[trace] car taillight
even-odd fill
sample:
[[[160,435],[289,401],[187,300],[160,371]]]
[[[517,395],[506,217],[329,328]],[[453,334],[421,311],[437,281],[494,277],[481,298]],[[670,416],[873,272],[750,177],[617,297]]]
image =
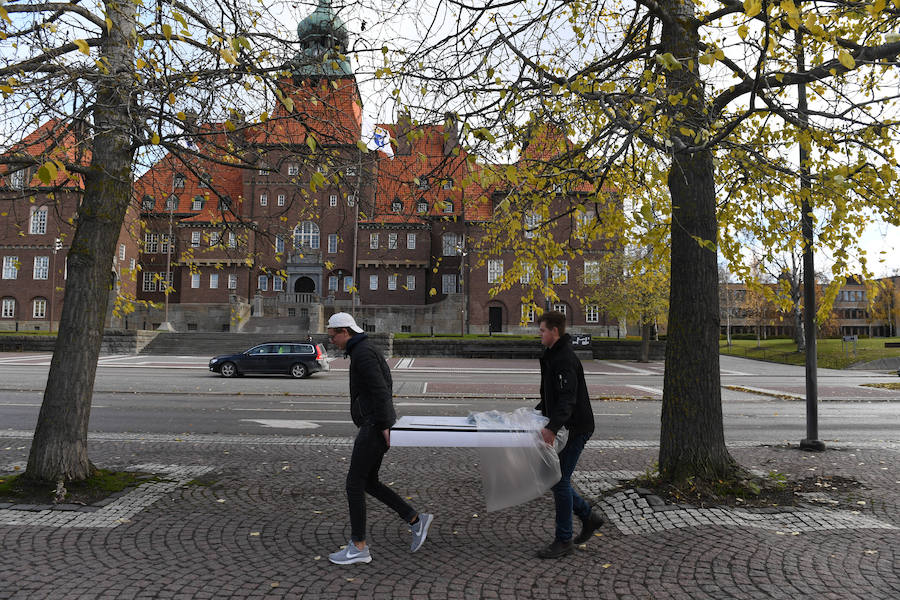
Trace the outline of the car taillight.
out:
[[[317,355],[316,353],[316,360],[322,360],[324,357],[322,345],[318,344],[316,346]]]

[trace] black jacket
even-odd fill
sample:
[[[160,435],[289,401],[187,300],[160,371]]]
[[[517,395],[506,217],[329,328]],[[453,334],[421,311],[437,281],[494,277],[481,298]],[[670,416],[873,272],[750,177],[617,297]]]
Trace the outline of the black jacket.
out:
[[[555,433],[564,426],[573,434],[590,433],[594,432],[594,417],[586,385],[582,364],[574,352],[569,334],[565,334],[552,347],[545,349],[540,359],[541,375],[541,401],[536,407],[542,414],[550,419],[547,428]]]
[[[396,415],[392,399],[392,377],[385,359],[381,352],[373,346],[364,332],[354,335],[347,343],[346,352],[350,357],[349,379],[351,406],[351,418],[357,427],[372,426],[379,430],[389,429],[396,421]]]

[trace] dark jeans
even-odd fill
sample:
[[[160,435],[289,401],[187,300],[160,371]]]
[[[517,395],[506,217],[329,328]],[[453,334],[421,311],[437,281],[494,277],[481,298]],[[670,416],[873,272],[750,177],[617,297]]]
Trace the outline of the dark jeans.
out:
[[[572,517],[573,513],[583,519],[587,517],[591,511],[590,505],[575,492],[571,485],[571,477],[577,462],[591,434],[570,435],[566,445],[558,454],[561,468],[561,480],[552,487],[556,509],[555,538],[561,541],[567,541],[573,539],[573,532]]]
[[[387,443],[382,432],[370,426],[363,426],[359,431],[355,440],[346,481],[346,490],[349,506],[351,526],[351,538],[355,543],[366,540],[366,492],[388,506],[396,512],[407,522],[411,521],[418,513],[392,490],[379,481],[378,474],[383,458],[388,449]]]

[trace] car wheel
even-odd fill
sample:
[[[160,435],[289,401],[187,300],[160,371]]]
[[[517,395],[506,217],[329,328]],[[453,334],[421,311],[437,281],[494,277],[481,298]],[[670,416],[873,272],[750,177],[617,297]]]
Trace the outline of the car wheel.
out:
[[[220,372],[223,377],[229,378],[238,375],[237,369],[235,364],[231,362],[226,362],[220,367]]]
[[[306,366],[302,363],[295,363],[290,370],[290,375],[295,378],[303,378],[307,376],[308,370]]]

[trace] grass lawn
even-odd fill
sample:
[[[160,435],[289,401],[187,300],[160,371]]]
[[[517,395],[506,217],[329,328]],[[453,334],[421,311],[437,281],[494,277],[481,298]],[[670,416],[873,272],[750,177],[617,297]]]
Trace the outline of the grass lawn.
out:
[[[856,351],[854,355],[852,343],[842,343],[841,339],[817,339],[817,363],[820,368],[841,369],[858,362],[866,362],[883,358],[900,356],[900,348],[885,348],[885,341],[900,342],[900,338],[881,338],[859,339],[856,345]],[[730,349],[724,340],[720,340],[720,353],[749,358],[766,360],[788,364],[805,365],[805,354],[797,353],[795,343],[789,339],[761,340],[759,349],[756,340],[733,340]]]

